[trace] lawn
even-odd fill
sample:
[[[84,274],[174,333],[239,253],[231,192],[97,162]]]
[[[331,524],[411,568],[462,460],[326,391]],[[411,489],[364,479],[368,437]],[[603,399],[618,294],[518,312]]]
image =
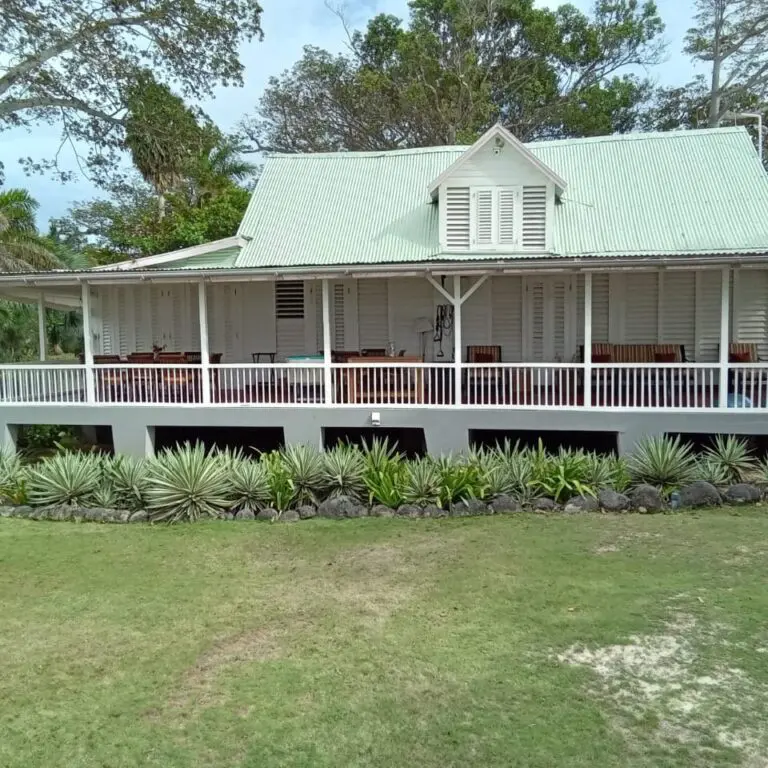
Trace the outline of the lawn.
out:
[[[177,766],[327,767],[356,766],[483,766],[764,766],[768,757],[768,588],[768,509],[659,516],[521,516],[434,520],[369,519],[281,524],[222,522],[164,527],[55,523],[0,519],[0,764],[6,768]]]

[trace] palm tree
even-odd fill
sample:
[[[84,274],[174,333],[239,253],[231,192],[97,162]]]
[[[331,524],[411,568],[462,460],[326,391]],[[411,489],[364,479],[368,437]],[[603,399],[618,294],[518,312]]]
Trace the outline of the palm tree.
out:
[[[258,167],[242,158],[243,145],[233,138],[216,136],[214,143],[199,154],[189,166],[188,175],[190,182],[190,202],[194,205],[201,206],[235,184],[243,184],[255,176]]]
[[[56,256],[37,233],[34,215],[39,204],[24,189],[10,189],[0,192],[0,272],[20,272],[53,269],[62,266]]]

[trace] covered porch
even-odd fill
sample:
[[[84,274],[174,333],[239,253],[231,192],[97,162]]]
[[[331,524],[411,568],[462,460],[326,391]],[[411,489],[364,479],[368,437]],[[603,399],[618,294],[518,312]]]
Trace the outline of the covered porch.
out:
[[[83,309],[84,341],[82,360],[0,366],[0,401],[4,404],[142,404],[275,406],[432,407],[665,410],[767,409],[768,400],[768,310],[768,269],[714,265],[706,267],[685,267],[516,271],[506,269],[466,271],[463,275],[433,273],[315,277],[311,279],[244,277],[135,278],[110,281],[109,276],[75,286],[34,285],[24,299]],[[41,358],[45,357],[44,325],[41,321]]]

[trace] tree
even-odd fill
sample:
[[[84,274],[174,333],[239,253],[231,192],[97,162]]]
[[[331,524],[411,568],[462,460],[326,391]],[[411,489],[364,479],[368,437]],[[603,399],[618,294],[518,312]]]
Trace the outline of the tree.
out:
[[[0,272],[16,272],[51,269],[62,266],[48,244],[38,236],[35,224],[35,214],[38,204],[24,189],[10,189],[0,192]]]
[[[729,97],[740,89],[757,94],[764,101],[768,95],[768,7],[763,0],[696,0],[696,26],[688,31],[685,50],[696,59],[712,65],[708,101],[708,127],[718,126],[725,114],[735,108]]]
[[[2,0],[3,33],[0,37],[0,129],[46,122],[62,126],[62,142],[80,140],[92,147],[88,160],[94,173],[109,168],[113,151],[122,147],[132,89],[139,77],[149,69],[159,83],[173,83],[183,96],[209,96],[216,85],[242,84],[243,66],[237,55],[240,42],[261,36],[261,9],[256,0],[66,0],[31,2],[27,0]],[[27,162],[29,166],[44,167],[46,163]]]
[[[498,119],[523,139],[596,134],[630,129],[637,121],[637,111],[649,92],[649,84],[628,72],[628,68],[656,63],[661,49],[658,37],[663,28],[654,3],[635,0],[598,0],[591,17],[566,4],[554,11],[534,6],[534,0],[411,0],[408,27],[392,15],[375,16],[364,31],[350,34],[350,52],[338,56],[310,46],[291,70],[271,79],[254,116],[246,119],[241,127],[255,150],[300,151],[373,150],[469,142]]]

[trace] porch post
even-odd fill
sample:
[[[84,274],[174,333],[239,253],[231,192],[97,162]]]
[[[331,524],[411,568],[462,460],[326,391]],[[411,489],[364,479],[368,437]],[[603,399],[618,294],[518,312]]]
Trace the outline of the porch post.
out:
[[[211,386],[210,365],[209,342],[208,328],[207,295],[205,282],[201,279],[198,283],[198,303],[200,334],[202,401],[205,405],[211,403]]]
[[[83,282],[81,287],[82,293],[81,304],[82,302],[83,326],[84,352],[85,372],[86,394],[86,402],[91,403],[95,402],[94,368],[93,353],[93,337],[91,327],[91,304],[89,283]]]
[[[38,303],[38,326],[39,348],[39,358],[41,362],[46,360],[46,328],[45,324],[46,316],[45,311],[44,294],[41,290],[39,294]]]
[[[462,404],[462,318],[461,276],[456,275],[453,279],[454,334],[454,382],[455,396],[454,401],[456,405]]]
[[[721,306],[720,329],[719,362],[719,408],[727,408],[728,402],[728,371],[730,336],[730,267],[722,268],[721,289]]]
[[[325,403],[330,405],[333,401],[333,394],[331,344],[330,309],[330,288],[328,279],[322,279],[322,309],[323,331],[323,365],[324,381]]]
[[[592,403],[592,311],[593,307],[592,272],[585,272],[584,277],[584,289],[585,293],[584,300],[584,356],[583,361],[584,365],[583,374],[583,399],[584,407],[591,407]]]

